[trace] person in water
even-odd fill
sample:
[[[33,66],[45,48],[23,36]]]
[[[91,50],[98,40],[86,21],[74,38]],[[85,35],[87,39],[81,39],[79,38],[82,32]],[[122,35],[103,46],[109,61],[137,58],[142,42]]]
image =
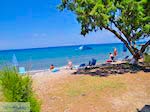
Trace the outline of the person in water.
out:
[[[50,70],[53,70],[55,68],[53,64],[50,65]]]

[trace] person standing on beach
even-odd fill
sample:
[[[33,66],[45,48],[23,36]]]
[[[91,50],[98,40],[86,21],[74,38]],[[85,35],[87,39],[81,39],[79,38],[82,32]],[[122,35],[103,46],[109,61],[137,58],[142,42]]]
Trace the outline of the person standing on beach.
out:
[[[115,60],[117,56],[117,50],[118,49],[114,48],[114,56]]]

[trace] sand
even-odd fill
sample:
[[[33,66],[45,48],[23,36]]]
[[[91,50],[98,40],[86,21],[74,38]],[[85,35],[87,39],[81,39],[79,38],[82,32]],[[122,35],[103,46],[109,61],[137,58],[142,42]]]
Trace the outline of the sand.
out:
[[[150,73],[139,72],[135,74],[131,74],[129,73],[122,75],[114,75],[106,77],[102,77],[85,75],[72,75],[72,73],[76,70],[61,70],[61,71],[54,73],[52,73],[49,71],[35,73],[32,77],[33,81],[33,88],[37,96],[37,97],[41,102],[41,112],[136,112],[136,108],[140,109],[146,104],[150,104]]]

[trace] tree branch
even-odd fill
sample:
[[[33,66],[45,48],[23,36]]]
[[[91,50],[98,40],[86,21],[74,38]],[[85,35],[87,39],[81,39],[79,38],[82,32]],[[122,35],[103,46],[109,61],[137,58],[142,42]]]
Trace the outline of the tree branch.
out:
[[[133,41],[132,40],[133,37],[132,37],[125,32],[118,23],[119,22],[116,22],[112,21],[112,24],[113,22],[116,28],[117,28],[122,32],[126,39],[131,49],[134,53],[135,56],[137,52],[138,54],[139,50],[133,45],[136,43]],[[132,51],[131,53],[133,54]],[[134,44],[132,43],[134,42]],[[129,48],[129,50],[130,50],[130,49]]]
[[[129,37],[129,35],[127,35],[125,31],[122,29],[121,30],[121,26],[117,23],[119,22],[116,23],[112,21],[114,23],[115,27],[117,27],[123,34],[126,38],[129,44],[131,45],[131,39],[127,37]]]
[[[120,35],[114,30],[108,27],[104,26],[103,27],[107,30],[108,30],[117,36],[117,38],[118,38],[124,43],[131,53],[133,55],[135,55],[135,53],[133,49],[131,48],[133,47],[130,47],[127,41]]]
[[[143,32],[141,30],[133,35],[133,39],[135,39],[135,40],[140,38],[143,34]]]
[[[150,45],[150,40],[148,41],[142,46],[140,50],[140,54],[144,52],[148,45]]]

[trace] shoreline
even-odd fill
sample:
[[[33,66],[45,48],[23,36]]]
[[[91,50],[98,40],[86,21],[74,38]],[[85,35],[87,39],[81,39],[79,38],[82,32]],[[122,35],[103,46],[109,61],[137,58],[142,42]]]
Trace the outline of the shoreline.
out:
[[[67,69],[66,66],[62,66],[60,67],[55,67],[55,69],[59,69],[59,71],[55,72],[50,71],[50,69],[43,69],[39,70],[41,69],[37,70],[30,70],[26,72],[32,75],[37,74],[35,73],[48,72],[52,74],[55,74],[59,72],[65,71],[69,71],[70,69]],[[80,65],[76,65],[74,66],[78,66]],[[71,69],[73,70],[74,70],[76,69]]]
[[[50,71],[50,69],[44,69],[34,70],[30,70],[26,72],[32,75],[37,74],[35,73],[48,72],[52,74],[55,74],[59,72],[68,71],[74,71],[78,69],[79,65],[73,65],[73,69],[71,70],[72,69],[67,69],[66,66],[57,67],[54,69],[59,69],[59,71],[55,72]],[[97,62],[97,64],[95,66],[99,67],[102,66],[109,64],[111,65],[116,64],[126,63],[126,61],[117,60],[116,62],[106,63],[108,62],[103,63]]]

